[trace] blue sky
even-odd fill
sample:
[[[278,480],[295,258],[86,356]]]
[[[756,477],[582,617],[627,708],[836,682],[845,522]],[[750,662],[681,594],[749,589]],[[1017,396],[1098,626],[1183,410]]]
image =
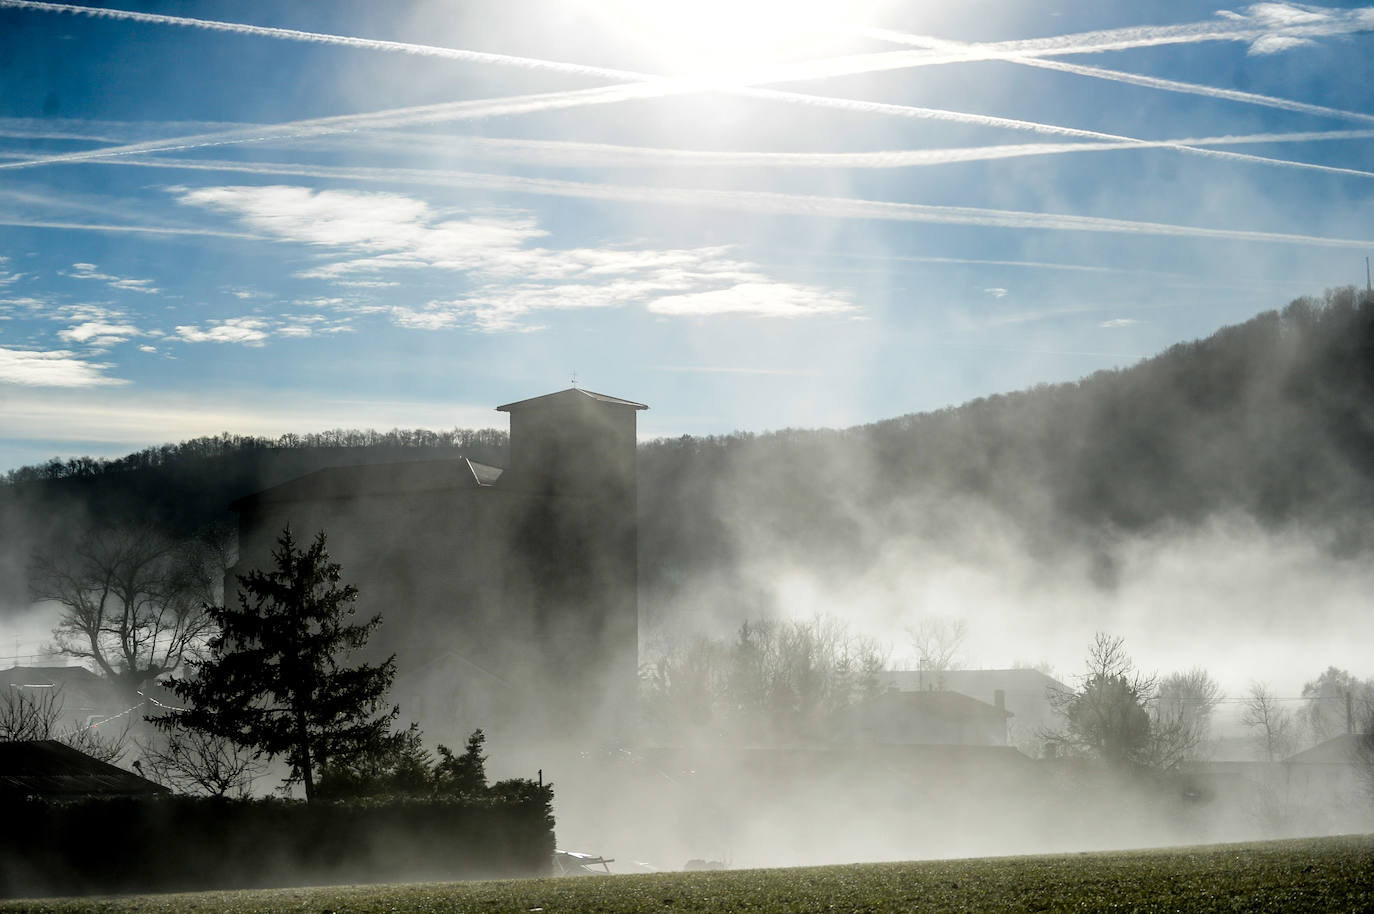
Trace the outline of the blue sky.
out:
[[[1328,286],[1364,282],[1364,256],[1373,253],[1374,7],[1091,2],[827,3],[820,0],[451,2],[123,2],[92,8],[0,0],[0,471],[57,455],[108,455],[218,431],[267,435],[329,428],[503,425],[492,407],[570,384],[649,403],[640,430],[653,436],[854,424],[1123,365]]]

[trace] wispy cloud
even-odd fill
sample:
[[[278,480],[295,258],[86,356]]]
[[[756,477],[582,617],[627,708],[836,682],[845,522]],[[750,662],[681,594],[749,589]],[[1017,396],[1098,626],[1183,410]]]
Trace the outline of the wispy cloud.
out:
[[[1111,329],[1128,327],[1142,323],[1141,320],[1128,318],[1116,318],[1099,323],[1098,327]]]
[[[124,380],[111,377],[103,373],[113,366],[87,360],[68,350],[37,351],[0,347],[0,383],[34,387],[55,387],[78,388],[126,384]]]
[[[174,334],[177,339],[192,343],[212,342],[217,343],[234,343],[252,346],[262,346],[269,335],[269,323],[265,320],[249,316],[208,321],[205,326],[195,325],[179,325],[174,328]]]
[[[112,323],[104,321],[87,321],[59,332],[58,336],[66,342],[101,348],[127,341],[132,338],[144,335],[143,331],[129,323]]]
[[[84,263],[74,263],[70,271],[66,275],[72,278],[83,280],[90,280],[103,282],[111,288],[122,291],[133,291],[149,294],[156,294],[160,292],[151,279],[135,279],[117,276],[100,272],[96,264]]]
[[[396,305],[386,309],[396,324],[421,330],[467,325],[484,331],[532,330],[531,316],[546,312],[643,306],[653,313],[687,315],[747,314],[764,317],[794,317],[855,311],[844,295],[813,286],[777,281],[755,264],[736,259],[723,247],[666,249],[573,247],[554,249],[537,244],[549,236],[529,214],[508,212],[469,212],[458,217],[437,215],[422,201],[396,194],[338,191],[286,186],[229,186],[177,191],[179,203],[231,214],[255,229],[288,241],[334,250],[336,256],[300,273],[303,278],[355,282],[354,276],[382,276],[399,270],[449,270],[465,274],[471,288],[454,299],[432,301],[423,306]],[[349,310],[350,303],[334,302],[329,305]]]
[[[767,192],[602,184],[482,173],[384,169],[370,169],[223,163],[227,171],[423,184],[624,202],[690,206],[784,215],[803,215],[841,219],[868,219],[1005,228],[1143,235],[1323,247],[1367,249],[1373,241],[1240,229],[1216,228],[1055,213],[1042,213],[959,206],[947,206]]]
[[[755,316],[791,318],[821,314],[851,313],[858,309],[843,296],[812,287],[786,283],[741,282],[725,288],[658,297],[647,304],[648,310],[657,314],[704,316],[726,314],[743,314]]]

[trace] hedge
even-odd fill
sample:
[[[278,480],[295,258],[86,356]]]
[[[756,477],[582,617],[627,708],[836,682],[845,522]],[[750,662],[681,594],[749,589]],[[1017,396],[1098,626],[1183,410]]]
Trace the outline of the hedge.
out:
[[[554,844],[551,789],[535,786],[484,800],[406,799],[311,803],[279,799],[233,800],[181,796],[48,801],[34,798],[0,805],[0,897],[271,887],[350,883],[536,876],[549,874]]]

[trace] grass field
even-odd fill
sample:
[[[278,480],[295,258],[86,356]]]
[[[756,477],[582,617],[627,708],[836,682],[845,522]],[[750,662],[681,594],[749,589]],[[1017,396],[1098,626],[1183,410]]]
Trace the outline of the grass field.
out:
[[[770,912],[836,914],[851,912],[968,912],[997,911],[1374,912],[1374,835],[1125,852],[756,870],[456,883],[406,884],[92,898],[0,901],[0,912],[144,914],[190,912],[325,914],[404,914],[410,912],[493,914],[643,914],[647,912]]]

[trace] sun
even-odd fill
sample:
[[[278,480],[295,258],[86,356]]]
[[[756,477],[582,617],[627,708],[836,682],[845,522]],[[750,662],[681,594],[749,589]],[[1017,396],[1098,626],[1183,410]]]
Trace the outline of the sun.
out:
[[[869,24],[881,0],[587,0],[623,40],[653,54],[659,74],[721,81],[784,62],[829,56],[852,49],[852,28]]]

